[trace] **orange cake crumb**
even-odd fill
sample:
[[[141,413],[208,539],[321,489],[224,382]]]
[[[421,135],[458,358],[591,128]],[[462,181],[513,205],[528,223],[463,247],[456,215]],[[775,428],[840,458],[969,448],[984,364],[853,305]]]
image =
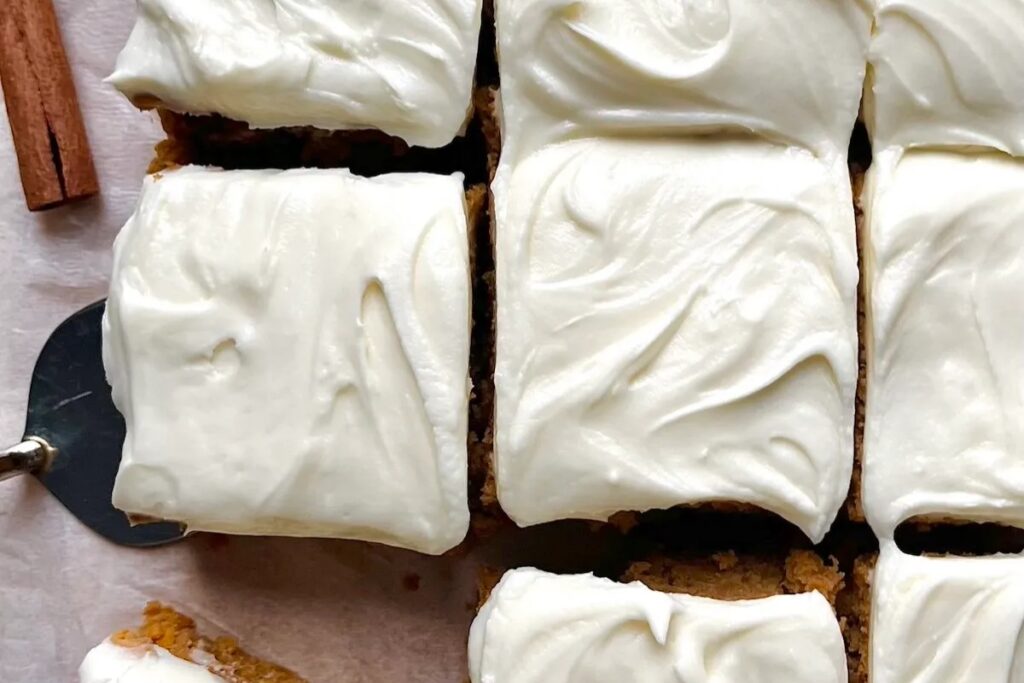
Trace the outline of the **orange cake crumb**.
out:
[[[149,645],[159,646],[179,658],[208,666],[211,672],[233,683],[306,683],[305,679],[285,668],[262,660],[247,653],[230,637],[207,638],[198,633],[194,620],[161,603],[149,602],[144,610],[142,625],[137,629],[120,631],[111,637],[113,643],[126,647],[135,647]],[[212,657],[213,664],[207,662]]]
[[[878,555],[867,555],[856,559],[849,586],[839,595],[838,610],[848,651],[849,671],[849,680],[853,683],[869,683],[869,633],[871,598],[871,575]]]
[[[646,561],[633,563],[622,576],[624,581],[641,581],[653,589],[665,592],[678,592],[724,600],[758,599],[774,595],[798,593],[818,590],[833,604],[843,584],[843,576],[832,559],[828,563],[812,551],[793,551],[785,559],[767,557],[740,555],[730,551],[699,558],[678,559],[658,556]]]

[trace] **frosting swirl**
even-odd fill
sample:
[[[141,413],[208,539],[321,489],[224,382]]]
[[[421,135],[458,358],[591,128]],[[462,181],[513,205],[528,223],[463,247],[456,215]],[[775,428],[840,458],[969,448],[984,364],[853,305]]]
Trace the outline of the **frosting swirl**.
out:
[[[79,670],[79,683],[152,683],[156,681],[163,683],[225,683],[225,679],[213,674],[204,666],[176,657],[164,648],[154,645],[145,645],[133,647],[122,646],[107,640],[91,650],[84,659]]]
[[[945,0],[878,0],[875,31],[870,52],[872,77],[865,92],[865,112],[878,150],[891,146],[985,147],[1024,157],[1024,23],[1024,4],[1017,0],[986,0],[982,2],[960,2]]]
[[[625,585],[587,575],[558,576],[531,569],[520,569],[507,573],[479,613],[471,629],[469,644],[470,676],[472,683],[713,683],[717,681],[754,681],[761,683],[847,683],[845,650],[838,623],[827,601],[819,593],[777,596],[758,600],[731,602],[655,592],[638,583]]]
[[[156,98],[171,109],[192,113],[217,113],[261,128],[313,126],[325,129],[379,129],[419,146],[440,147],[450,142],[462,130],[469,113],[483,0],[376,0],[372,2],[326,2],[315,0],[138,0],[138,19],[109,81],[130,98]]]
[[[849,180],[844,165],[821,163],[808,152],[748,141],[583,140],[545,148],[514,168],[502,165],[493,187],[498,218],[497,265],[496,469],[499,498],[505,511],[521,526],[565,518],[606,519],[618,510],[640,510],[716,500],[743,501],[769,509],[798,525],[816,541],[824,535],[846,494],[852,465],[853,400],[857,369],[855,295],[858,278]]]
[[[858,110],[865,69],[871,13],[868,0],[709,0],[704,2],[669,0],[508,0],[496,4],[506,147],[503,154],[515,159],[551,141],[602,135],[662,135],[723,130],[756,134],[831,155],[844,154]]]
[[[869,177],[864,201],[869,235],[864,261],[869,288],[868,327],[868,386],[864,462],[864,506],[869,520],[879,536],[890,536],[900,522],[917,515],[938,515],[1024,525],[1024,345],[1024,188],[1024,162],[996,154],[974,156],[916,150],[904,154],[888,151],[878,156]]]
[[[468,391],[469,299],[467,225],[461,175],[394,174],[362,179],[344,170],[224,171],[188,167],[147,179],[137,210],[117,237],[111,290],[104,320],[104,361],[116,404],[126,418],[127,434],[113,495],[113,505],[129,513],[184,522],[192,529],[231,533],[358,538],[439,554],[460,543],[468,528],[466,435]]]
[[[1017,683],[1024,678],[1024,556],[992,556],[984,558],[922,557],[904,555],[891,543],[883,543],[881,554],[874,571],[871,626],[870,680],[875,683],[957,683],[968,681],[991,683]]]

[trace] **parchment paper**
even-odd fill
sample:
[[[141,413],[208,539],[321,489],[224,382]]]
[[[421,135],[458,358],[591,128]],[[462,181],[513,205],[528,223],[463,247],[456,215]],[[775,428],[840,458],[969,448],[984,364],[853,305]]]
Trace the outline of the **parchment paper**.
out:
[[[201,535],[159,550],[126,550],[107,543],[82,526],[31,477],[0,483],[0,680],[4,683],[60,683],[77,681],[77,667],[86,652],[113,631],[136,624],[146,600],[168,601],[196,618],[207,632],[233,634],[251,651],[291,667],[314,682],[459,683],[466,680],[465,643],[473,612],[479,554],[493,554],[500,564],[529,563],[533,555],[548,558],[551,530],[510,536],[458,557],[432,558],[360,543],[316,540],[251,538]],[[132,210],[159,128],[152,116],[139,113],[101,80],[109,72],[134,20],[134,0],[56,0],[102,186],[102,196],[79,205],[34,216],[25,209],[5,111],[0,107],[0,392],[0,441],[16,443],[22,435],[30,371],[45,338],[65,316],[105,295],[114,235]],[[410,575],[418,576],[419,590],[409,590]],[[572,527],[568,535],[591,547]]]

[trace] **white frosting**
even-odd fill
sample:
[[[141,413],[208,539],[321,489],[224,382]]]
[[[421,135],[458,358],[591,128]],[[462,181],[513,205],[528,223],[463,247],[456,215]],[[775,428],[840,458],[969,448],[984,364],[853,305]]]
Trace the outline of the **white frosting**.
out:
[[[877,150],[887,146],[982,146],[1024,156],[1024,33],[1024,0],[876,0],[878,4],[871,54],[873,80],[865,90],[865,108]]]
[[[821,163],[808,152],[752,141],[586,140],[547,147],[513,168],[503,164],[493,186],[497,212],[496,476],[501,505],[514,521],[525,526],[563,518],[607,519],[612,513],[718,500],[750,502],[788,518],[814,540],[822,539],[846,496],[852,467],[854,399],[857,370],[856,291],[858,276],[851,191],[845,163]]]
[[[865,194],[868,231],[864,266],[869,288],[868,325],[868,389],[864,457],[864,507],[869,521],[880,536],[890,536],[899,522],[920,514],[1005,522],[1024,527],[1024,179],[1024,163],[1001,155],[962,155],[943,152],[912,151],[903,156],[886,153],[876,159]]]
[[[753,681],[760,683],[847,683],[847,666],[843,639],[835,616],[827,600],[818,593],[776,596],[758,600],[731,602],[655,592],[638,583],[626,585],[588,575],[558,576],[531,569],[517,569],[506,574],[474,621],[468,642],[471,683],[707,683]]]
[[[858,111],[866,66],[872,10],[870,0],[628,0],[499,0],[496,11],[504,129],[504,155],[520,157],[551,141],[588,136],[678,134],[722,129],[753,132],[829,154],[845,154]]]
[[[892,542],[884,544],[874,571],[871,626],[870,683],[1019,683],[1024,680],[1024,556],[993,556],[985,558],[920,557],[903,555]]]
[[[124,647],[107,640],[90,651],[79,668],[79,683],[224,683],[223,679],[197,664],[177,657],[163,648],[154,645],[133,647]]]
[[[327,129],[380,129],[416,145],[438,147],[449,143],[463,128],[470,106],[483,0],[330,0],[138,0],[138,20],[109,80],[128,97],[155,96],[171,109],[189,112],[218,113],[262,128],[309,125]]]
[[[104,326],[104,360],[116,403],[125,416],[128,432],[113,495],[114,506],[133,514],[182,521],[192,529],[224,532],[357,538],[439,554],[461,542],[467,530],[467,439],[469,291],[467,224],[461,175],[400,174],[361,179],[344,170],[241,171],[227,172],[190,167],[146,180],[138,208],[116,240],[114,273]]]

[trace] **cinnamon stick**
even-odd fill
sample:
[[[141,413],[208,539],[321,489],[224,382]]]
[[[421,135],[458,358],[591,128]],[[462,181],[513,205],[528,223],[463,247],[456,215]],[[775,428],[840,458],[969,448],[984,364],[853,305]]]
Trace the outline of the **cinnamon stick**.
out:
[[[52,0],[0,0],[0,75],[27,205],[30,211],[42,210],[94,195],[100,190],[71,73]]]

